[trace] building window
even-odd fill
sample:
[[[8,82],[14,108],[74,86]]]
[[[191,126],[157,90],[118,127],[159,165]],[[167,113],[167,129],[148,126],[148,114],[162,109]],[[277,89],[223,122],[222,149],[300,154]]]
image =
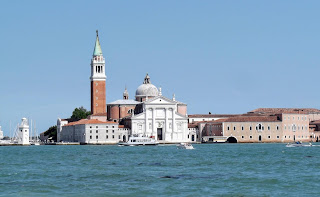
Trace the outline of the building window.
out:
[[[121,136],[119,134],[118,139],[121,139]]]
[[[268,126],[268,130],[270,130],[270,126]]]
[[[111,127],[114,128],[114,126]]]
[[[284,136],[285,138],[287,137],[285,136]]]
[[[298,117],[298,120],[300,120],[300,117]]]
[[[92,136],[90,134],[90,139],[92,139]]]
[[[98,126],[95,127],[98,128]]]
[[[252,130],[252,126],[251,127],[250,125],[249,130]]]
[[[89,127],[92,128],[92,126]]]
[[[268,136],[269,140],[271,137],[272,136]]]
[[[287,137],[290,138],[290,136]]]
[[[286,129],[286,124],[284,127],[285,131]]]
[[[98,130],[96,130],[96,133],[98,133]]]
[[[106,135],[106,139],[108,139],[108,135]]]
[[[114,130],[112,130],[112,133],[114,133]]]
[[[279,136],[276,137],[279,138]]]
[[[108,130],[106,130],[106,133],[108,133]]]
[[[279,130],[279,126],[276,126],[276,130]]]
[[[250,139],[252,139],[252,136],[250,136]]]
[[[242,139],[244,139],[244,136],[242,136]]]
[[[292,120],[294,120],[294,117],[292,117]]]
[[[229,126],[228,125],[227,130],[230,130]]]
[[[114,135],[112,135],[113,140],[114,139]]]
[[[236,127],[234,125],[233,129],[236,130]]]
[[[190,137],[190,135],[188,135],[188,140]]]
[[[92,133],[92,130],[90,130],[90,133]]]
[[[96,139],[98,139],[98,136],[96,136]]]
[[[108,128],[108,126],[105,127]]]
[[[242,125],[241,130],[244,130],[244,127]]]

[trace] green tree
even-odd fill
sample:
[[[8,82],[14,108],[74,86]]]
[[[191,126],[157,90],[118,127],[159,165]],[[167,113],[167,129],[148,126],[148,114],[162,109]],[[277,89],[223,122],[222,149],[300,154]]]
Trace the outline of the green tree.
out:
[[[90,114],[91,116],[91,112],[86,110],[82,105],[81,107],[77,108],[75,108],[73,112],[71,117],[69,118],[73,121],[77,121],[78,120],[87,118]]]
[[[57,141],[57,126],[55,125],[56,126],[51,126],[48,130],[44,132],[44,136],[48,136],[49,139],[51,136],[52,140]]]

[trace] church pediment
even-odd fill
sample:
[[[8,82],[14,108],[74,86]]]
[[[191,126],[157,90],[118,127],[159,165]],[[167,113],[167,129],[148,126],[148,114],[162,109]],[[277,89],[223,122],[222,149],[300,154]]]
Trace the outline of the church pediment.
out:
[[[176,104],[177,102],[163,96],[158,96],[156,97],[146,101],[145,104]]]

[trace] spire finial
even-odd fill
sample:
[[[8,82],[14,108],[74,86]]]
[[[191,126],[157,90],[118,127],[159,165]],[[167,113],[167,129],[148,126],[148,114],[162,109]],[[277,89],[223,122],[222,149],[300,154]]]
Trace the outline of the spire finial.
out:
[[[159,87],[159,96],[162,96],[162,89],[163,88]]]
[[[171,100],[175,101],[175,94],[173,94],[173,99]]]
[[[93,55],[94,56],[102,56],[103,55],[102,52],[99,40],[98,34],[98,30],[96,30],[96,36],[97,34],[96,39],[94,50]]]
[[[128,100],[129,98],[129,94],[127,90],[127,88],[125,85],[125,90],[123,94],[123,98],[124,100]]]

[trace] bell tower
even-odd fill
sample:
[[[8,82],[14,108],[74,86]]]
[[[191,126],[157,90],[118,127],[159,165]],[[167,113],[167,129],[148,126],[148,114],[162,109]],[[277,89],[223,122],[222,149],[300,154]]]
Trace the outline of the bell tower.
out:
[[[96,40],[92,58],[91,63],[91,78],[90,76],[91,84],[91,113],[94,114],[102,113],[106,113],[106,77],[107,79],[105,72],[105,60],[103,56],[99,40],[98,31],[97,29],[96,34]]]

